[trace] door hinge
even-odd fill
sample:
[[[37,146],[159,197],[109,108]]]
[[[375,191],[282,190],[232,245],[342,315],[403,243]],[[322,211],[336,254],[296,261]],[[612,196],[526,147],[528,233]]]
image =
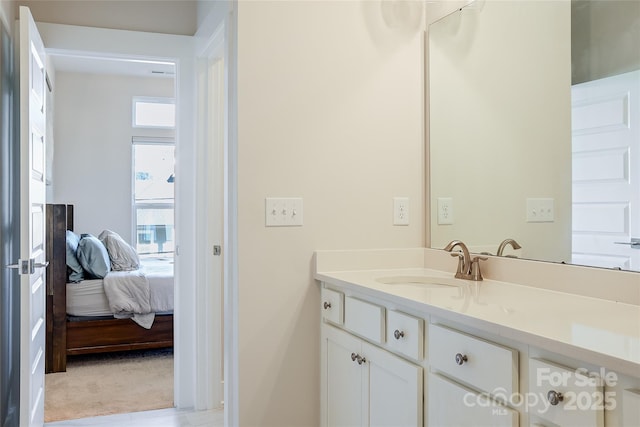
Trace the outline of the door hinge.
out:
[[[213,250],[213,255],[216,256],[220,256],[222,250],[220,245],[214,245]]]

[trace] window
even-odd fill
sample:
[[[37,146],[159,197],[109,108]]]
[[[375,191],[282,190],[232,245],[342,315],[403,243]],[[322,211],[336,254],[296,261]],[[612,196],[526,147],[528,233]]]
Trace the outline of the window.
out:
[[[168,98],[133,97],[133,127],[138,128],[175,128],[175,100]]]
[[[164,257],[172,258],[175,249],[174,228],[174,161],[175,145],[173,141],[167,142],[157,140],[135,139],[133,143],[134,199],[134,213],[136,244],[136,249],[142,258],[159,257]]]

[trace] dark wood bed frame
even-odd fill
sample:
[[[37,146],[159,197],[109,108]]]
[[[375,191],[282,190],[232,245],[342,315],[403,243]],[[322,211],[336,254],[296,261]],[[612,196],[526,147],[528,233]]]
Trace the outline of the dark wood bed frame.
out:
[[[66,254],[66,230],[73,230],[73,205],[57,204],[46,204],[46,246],[48,265],[46,276],[47,283],[46,316],[46,373],[66,371],[67,356],[84,354],[171,347],[173,343],[173,315],[156,315],[152,328],[148,330],[138,325],[130,319],[101,318],[76,320],[66,314],[66,287],[67,277]]]

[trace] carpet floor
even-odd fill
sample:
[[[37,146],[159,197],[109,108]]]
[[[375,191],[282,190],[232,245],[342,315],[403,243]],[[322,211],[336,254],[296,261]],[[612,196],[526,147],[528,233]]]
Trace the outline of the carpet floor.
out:
[[[68,358],[66,372],[45,374],[45,422],[56,421],[167,408],[173,407],[173,349],[162,349],[105,354],[74,356]]]

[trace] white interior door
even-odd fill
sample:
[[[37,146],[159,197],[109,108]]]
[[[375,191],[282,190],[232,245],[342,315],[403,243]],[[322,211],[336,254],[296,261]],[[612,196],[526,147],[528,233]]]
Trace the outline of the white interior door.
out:
[[[45,266],[45,122],[45,55],[44,46],[28,7],[20,7],[20,38],[19,42],[20,58],[20,172],[21,192],[20,259],[19,263],[21,276],[21,327],[20,412],[20,426],[42,426],[44,422],[44,375],[45,353]]]
[[[573,216],[572,263],[604,267],[640,270],[640,245],[631,245],[632,240],[640,237],[640,71],[635,71],[572,86]]]

